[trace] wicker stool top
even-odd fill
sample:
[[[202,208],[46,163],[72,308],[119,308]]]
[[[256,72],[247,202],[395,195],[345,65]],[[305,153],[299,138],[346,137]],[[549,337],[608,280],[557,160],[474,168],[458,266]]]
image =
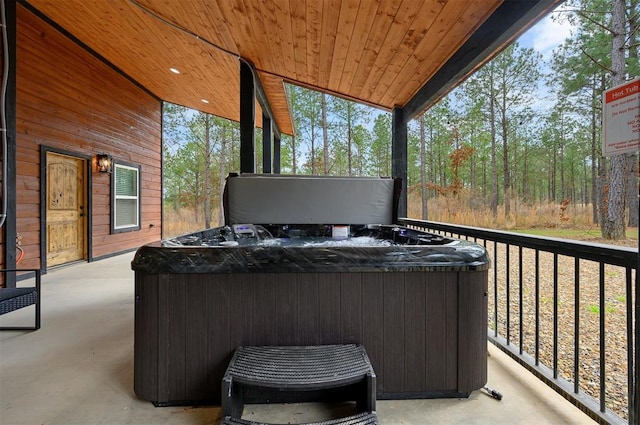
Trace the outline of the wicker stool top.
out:
[[[367,375],[374,376],[373,368],[363,346],[358,344],[345,344],[343,345],[294,346],[242,346],[237,349],[227,369],[226,375],[239,382],[273,388],[290,389],[320,389],[346,385],[363,380]]]
[[[0,291],[0,315],[7,313],[35,304],[38,298],[38,294],[35,288],[2,288]]]

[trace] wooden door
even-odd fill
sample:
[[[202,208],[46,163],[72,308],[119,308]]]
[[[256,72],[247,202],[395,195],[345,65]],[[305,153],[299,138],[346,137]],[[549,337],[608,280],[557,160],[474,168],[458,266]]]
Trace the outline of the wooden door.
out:
[[[85,188],[85,160],[49,152],[47,153],[46,176],[46,237],[47,267],[85,259],[86,233]]]

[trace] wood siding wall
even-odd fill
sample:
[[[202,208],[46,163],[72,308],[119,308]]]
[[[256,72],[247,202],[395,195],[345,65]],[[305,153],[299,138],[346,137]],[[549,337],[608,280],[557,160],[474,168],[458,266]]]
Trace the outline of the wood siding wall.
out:
[[[93,258],[104,256],[132,249],[161,237],[161,102],[60,32],[21,6],[17,11],[17,229],[25,254],[21,267],[40,267],[40,223],[43,218],[40,213],[40,152],[41,146],[92,158],[89,168],[92,185],[88,189],[92,197],[91,224],[88,236],[91,240]],[[95,153],[108,153],[117,161],[141,165],[141,226],[139,231],[110,234],[110,175],[97,173],[95,165]]]

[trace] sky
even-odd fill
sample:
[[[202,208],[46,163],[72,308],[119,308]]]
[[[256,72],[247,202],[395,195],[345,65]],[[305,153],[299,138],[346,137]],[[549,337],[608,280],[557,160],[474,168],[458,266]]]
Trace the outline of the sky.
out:
[[[566,5],[561,5],[553,12],[549,14],[542,19],[535,25],[516,40],[522,47],[531,48],[542,55],[544,61],[541,68],[543,73],[550,72],[549,65],[553,56],[553,52],[557,48],[571,35],[572,27],[565,19],[562,19],[564,13],[567,9]],[[549,94],[549,89],[545,86],[543,78],[538,83],[538,92],[536,96],[537,104],[534,108],[543,111],[547,110],[553,106],[553,96]]]
[[[559,47],[567,38],[571,36],[572,26],[563,17],[564,13],[568,8],[564,5],[560,5],[556,10],[545,17],[533,27],[521,36],[517,41],[522,47],[532,48],[541,54],[544,61],[541,65],[541,71],[544,73],[549,73],[551,60],[555,49]],[[532,105],[533,109],[541,112],[548,111],[555,105],[555,96],[549,92],[549,87],[546,86],[543,80],[539,80],[536,97],[537,101]]]
[[[518,42],[522,45],[527,47],[531,47],[542,54],[545,60],[551,59],[553,50],[561,44],[567,38],[571,35],[571,26],[566,22],[559,22],[557,18],[562,16],[563,11],[566,8],[562,5],[552,13],[545,17],[533,27],[519,38]]]

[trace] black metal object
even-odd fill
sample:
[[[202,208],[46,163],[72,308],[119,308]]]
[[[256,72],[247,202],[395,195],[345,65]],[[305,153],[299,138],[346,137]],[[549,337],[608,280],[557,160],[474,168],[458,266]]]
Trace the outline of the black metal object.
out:
[[[280,146],[281,132],[254,66],[244,58],[240,62],[240,173],[255,173],[255,157],[256,153],[255,138],[255,105],[256,101],[260,104],[263,114],[263,173],[271,173],[273,168],[275,173],[280,173]],[[276,140],[277,153],[272,148],[272,136]]]
[[[274,135],[273,148],[273,174],[281,174],[281,138]]]
[[[498,322],[499,324],[498,310],[496,307],[498,304],[498,289],[497,284],[498,280],[497,275],[498,277],[498,268],[494,266],[493,270],[494,274],[493,280],[494,286],[493,295],[494,293],[494,336],[497,337],[498,335]],[[497,252],[497,243],[498,242],[494,241],[494,247],[493,245],[494,252]]]
[[[524,300],[523,299],[523,261],[523,248],[518,246],[519,281],[519,300],[518,304],[519,308],[519,340],[520,354],[524,353],[523,352],[524,336],[524,323],[523,310],[524,312],[523,304]]]
[[[408,149],[407,145],[408,141],[407,124],[404,118],[404,111],[399,108],[395,108],[392,112],[392,177],[401,183],[398,207],[398,217],[407,216],[407,181]]]
[[[511,306],[511,296],[510,273],[510,246],[508,243],[505,248],[506,257],[505,266],[505,277],[506,295],[505,293],[506,301],[506,336],[507,344],[510,344],[511,340],[510,330],[511,318],[510,312]]]
[[[487,394],[499,401],[502,400],[503,396],[501,393],[494,389],[488,386],[484,386],[483,389],[483,390],[487,392]]]
[[[540,285],[540,276],[539,267],[540,263],[539,256],[539,250],[536,249],[535,252],[535,365],[539,366],[540,350]],[[497,285],[497,282],[494,283]]]
[[[509,330],[505,331],[507,338],[501,336],[498,327],[498,308],[500,300],[498,296],[498,267],[494,267],[494,328],[488,334],[491,341],[552,388],[571,401],[596,421],[608,424],[623,424],[627,422],[609,409],[606,396],[606,367],[607,358],[606,333],[606,266],[611,265],[626,268],[627,348],[629,403],[630,424],[637,424],[636,410],[638,410],[635,392],[638,369],[634,364],[638,341],[634,336],[638,330],[633,321],[638,318],[633,307],[639,302],[633,291],[633,270],[638,285],[638,252],[631,248],[566,240],[555,238],[548,238],[441,223],[401,218],[400,223],[423,230],[460,237],[470,237],[493,243],[494,252],[497,257],[498,245],[516,246],[533,250],[535,265],[535,337],[533,356],[524,350],[521,341],[518,347],[508,339]],[[580,390],[580,364],[579,359],[581,334],[579,309],[580,289],[580,267],[582,259],[599,263],[599,369],[599,399],[595,399]],[[559,332],[558,301],[558,259],[560,255],[574,259],[575,288],[574,301],[575,305],[573,375],[570,382],[560,376],[558,365],[558,336]],[[553,254],[553,334],[551,343],[553,359],[550,366],[541,363],[540,356],[541,337],[540,330],[540,252]],[[519,285],[523,286],[523,275],[519,274]],[[494,258],[494,263],[499,263],[501,258]],[[518,250],[518,254],[523,257],[524,251]],[[504,284],[509,284],[509,273]],[[509,264],[508,253],[504,258]],[[506,304],[507,313],[511,304]]]
[[[16,267],[16,250],[12,245],[17,238],[17,207],[16,172],[17,166],[16,117],[17,113],[16,90],[16,76],[17,26],[17,14],[15,1],[5,2],[5,7],[7,31],[7,38],[9,69],[7,81],[5,104],[1,106],[6,114],[6,129],[2,129],[6,134],[7,145],[6,158],[0,158],[6,165],[7,174],[3,178],[2,185],[6,185],[7,204],[6,219],[3,227],[4,235],[4,266],[9,268]],[[5,286],[10,287],[16,287],[16,274],[10,273],[5,276]]]
[[[574,279],[575,283],[574,298],[574,392],[578,394],[580,381],[579,370],[580,365],[579,361],[580,345],[580,316],[579,312],[580,308],[580,280],[579,265],[580,261],[579,258],[575,258],[574,267]]]
[[[604,277],[605,269],[605,264],[601,262],[599,266],[599,326],[599,341],[600,383],[600,411],[604,413],[606,410],[606,370],[605,335],[606,330],[605,325],[606,300],[605,297],[605,281]]]
[[[35,305],[35,318],[33,326],[10,326],[0,327],[0,330],[38,330],[41,326],[41,312],[40,308],[41,302],[41,271],[38,269],[0,269],[0,273],[5,273],[28,272],[35,273],[35,286],[30,287],[10,288],[0,288],[0,315],[6,314],[31,305]]]
[[[628,377],[628,392],[630,399],[634,401],[630,403],[629,414],[629,424],[633,424],[637,425],[639,418],[637,414],[638,407],[637,404],[637,394],[635,389],[637,384],[635,380],[638,372],[635,368],[628,367]],[[634,341],[634,330],[635,328],[637,333],[637,327],[634,328],[634,320],[637,320],[633,313],[634,306],[632,302],[627,302],[626,310],[627,320],[627,341]],[[629,294],[633,293],[633,287],[631,274],[631,270],[627,268],[626,277],[626,293]],[[628,365],[639,364],[634,362],[634,350],[631,349],[633,345],[628,345],[627,350],[627,359]],[[637,276],[640,269],[640,264],[638,264],[636,275],[636,282],[638,281]],[[636,296],[636,303],[639,298],[640,297]],[[638,255],[640,259],[640,251]],[[638,293],[636,289],[636,294]]]
[[[558,282],[558,257],[557,253],[554,253],[553,258],[553,341],[552,348],[553,352],[552,356],[553,368],[553,375],[554,379],[558,379],[558,305],[559,299],[558,295],[559,291]]]
[[[255,172],[255,109],[256,91],[252,67],[246,62],[241,60],[240,63],[240,173],[251,173]]]
[[[324,421],[304,424],[305,425],[377,425],[379,422],[375,412],[365,412],[346,417]],[[221,425],[267,425],[261,422],[255,422],[248,420],[233,418],[226,416],[221,421]]]
[[[269,174],[272,173],[272,155],[273,151],[272,136],[272,122],[271,118],[267,115],[263,113],[262,118],[262,128],[263,138],[262,142],[263,158],[262,165],[263,163],[263,173]]]
[[[241,418],[245,401],[260,402],[264,403],[277,400],[283,402],[300,400],[299,393],[312,394],[311,400],[325,400],[333,390],[348,387],[352,390],[340,395],[349,397],[345,400],[355,400],[358,412],[375,412],[376,390],[376,377],[364,346],[357,344],[342,344],[338,345],[294,346],[242,346],[237,348],[222,380],[222,404],[223,416],[234,418]]]

